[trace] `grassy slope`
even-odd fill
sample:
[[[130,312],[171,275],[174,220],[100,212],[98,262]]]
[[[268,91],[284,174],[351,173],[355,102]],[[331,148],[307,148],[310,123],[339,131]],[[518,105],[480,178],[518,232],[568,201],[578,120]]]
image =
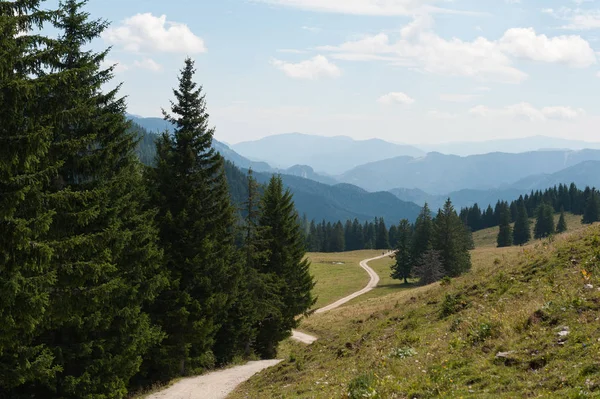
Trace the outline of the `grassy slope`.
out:
[[[475,232],[473,236],[476,248],[485,247],[497,247],[497,238],[499,231],[499,227],[494,227]],[[567,213],[565,215],[566,222],[567,220],[568,231],[574,231],[579,230],[585,227],[581,222],[582,218],[583,217]],[[533,234],[533,229],[535,225],[535,219],[531,219],[532,236]],[[555,222],[557,225],[560,215],[555,215]]]
[[[474,271],[443,286],[438,284],[399,292],[355,304],[329,313],[312,316],[303,323],[303,329],[318,335],[320,340],[308,347],[287,343],[287,360],[254,378],[240,387],[231,398],[347,398],[351,381],[365,389],[354,389],[355,397],[387,398],[464,397],[490,398],[505,397],[600,397],[600,290],[600,227],[596,226],[522,248],[479,248],[473,252]],[[571,331],[564,339],[558,335],[565,325]],[[585,280],[581,269],[591,272],[591,280]],[[498,352],[512,352],[504,358],[496,358]],[[593,284],[593,289],[585,288],[586,283]]]
[[[311,271],[317,283],[314,292],[318,298],[315,309],[322,307],[353,293],[360,290],[366,286],[369,280],[369,276],[360,266],[360,261],[367,258],[374,257],[381,254],[381,251],[356,251],[352,252],[327,254],[321,253],[311,253],[307,255],[311,262]],[[340,265],[334,263],[344,263]]]

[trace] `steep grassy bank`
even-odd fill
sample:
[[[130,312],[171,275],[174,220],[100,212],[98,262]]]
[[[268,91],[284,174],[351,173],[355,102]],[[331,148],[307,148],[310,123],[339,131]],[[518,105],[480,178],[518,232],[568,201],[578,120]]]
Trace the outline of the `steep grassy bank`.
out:
[[[474,268],[472,272],[444,286],[439,284],[403,291],[372,299],[325,314],[312,316],[303,323],[302,329],[316,334],[321,339],[311,346],[287,345],[285,362],[251,380],[238,389],[232,398],[390,398],[467,397],[488,398],[507,397],[600,397],[600,294],[600,227],[594,226],[550,241],[538,242],[528,247],[503,249],[481,248],[473,251]]]

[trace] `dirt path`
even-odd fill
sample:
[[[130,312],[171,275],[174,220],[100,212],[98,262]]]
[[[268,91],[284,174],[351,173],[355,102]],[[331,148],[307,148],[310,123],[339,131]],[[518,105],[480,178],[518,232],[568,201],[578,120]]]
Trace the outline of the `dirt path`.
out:
[[[179,381],[170,387],[164,390],[146,397],[145,399],[225,399],[238,385],[247,380],[254,375],[267,368],[274,366],[282,360],[253,361],[245,365],[219,371],[200,376],[183,379]]]
[[[252,361],[245,365],[219,371],[200,376],[183,379],[166,389],[146,397],[146,399],[224,399],[240,384],[265,369],[278,364],[281,360]],[[361,261],[360,266],[370,275],[370,280],[367,286],[361,290],[339,300],[332,304],[319,309],[314,313],[323,313],[337,308],[353,299],[370,291],[376,287],[379,281],[379,277],[375,271],[368,266],[369,262],[380,259],[390,255],[388,254]],[[294,330],[291,339],[310,345],[316,341],[317,337]]]

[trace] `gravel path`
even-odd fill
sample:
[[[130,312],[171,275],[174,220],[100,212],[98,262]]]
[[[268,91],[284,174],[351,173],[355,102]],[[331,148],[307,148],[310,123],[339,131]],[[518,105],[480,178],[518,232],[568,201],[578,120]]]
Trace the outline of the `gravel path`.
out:
[[[224,399],[240,384],[265,369],[278,364],[282,360],[266,360],[264,361],[254,361],[247,364],[195,377],[182,379],[167,389],[150,395],[145,399]],[[367,286],[363,289],[337,301],[330,305],[319,309],[314,313],[323,313],[337,308],[353,299],[370,291],[376,287],[379,281],[379,276],[367,265],[371,261],[378,260],[390,255],[388,254],[361,261],[360,266],[370,275],[370,280]],[[294,330],[291,339],[310,345],[316,341],[317,337]]]

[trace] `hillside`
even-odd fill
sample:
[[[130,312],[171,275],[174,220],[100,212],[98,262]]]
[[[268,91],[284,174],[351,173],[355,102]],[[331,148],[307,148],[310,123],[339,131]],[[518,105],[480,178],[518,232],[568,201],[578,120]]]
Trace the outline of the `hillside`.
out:
[[[389,192],[381,192],[369,193],[353,185],[341,184],[332,186],[296,176],[284,175],[282,177],[285,186],[289,188],[293,194],[296,207],[301,215],[306,214],[309,220],[314,219],[318,221],[323,220],[333,222],[357,218],[360,222],[371,221],[376,217],[383,217],[387,224],[395,223],[404,218],[414,221],[420,211],[420,206],[410,202],[402,201]],[[272,174],[256,173],[255,178],[262,183],[266,183],[270,178]]]
[[[599,266],[600,226],[594,227],[529,246],[504,249],[485,248],[472,251],[474,267],[472,272],[445,285],[438,284],[399,292],[351,305],[328,314],[310,316],[301,328],[320,337],[317,342],[307,347],[296,344],[286,344],[284,362],[252,379],[237,390],[231,399],[273,397],[284,398],[394,398],[464,397],[491,398],[537,397],[553,398],[576,397],[597,397],[600,393],[600,330],[596,321],[600,315]]]
[[[566,182],[572,182],[581,187],[589,186],[594,187],[600,187],[600,161],[586,161],[570,167],[552,174],[536,175],[525,178],[512,184],[511,188],[527,191],[536,190],[554,186]]]
[[[600,161],[600,150],[584,150],[580,151],[541,151],[516,154],[494,153],[464,157],[431,153],[422,158],[399,157],[362,165],[343,174],[339,180],[361,187],[370,191],[387,190],[398,188],[419,189],[431,194],[444,194],[465,189],[487,190],[510,185],[528,176],[555,173],[586,161]]]
[[[331,175],[340,174],[350,169],[362,164],[394,157],[407,155],[412,157],[425,155],[423,151],[411,146],[394,144],[377,139],[358,141],[345,136],[329,137],[293,133],[266,137],[260,140],[240,143],[233,146],[234,150],[251,159],[259,159],[281,168],[287,168],[296,164],[309,165],[318,172],[324,172]]]

